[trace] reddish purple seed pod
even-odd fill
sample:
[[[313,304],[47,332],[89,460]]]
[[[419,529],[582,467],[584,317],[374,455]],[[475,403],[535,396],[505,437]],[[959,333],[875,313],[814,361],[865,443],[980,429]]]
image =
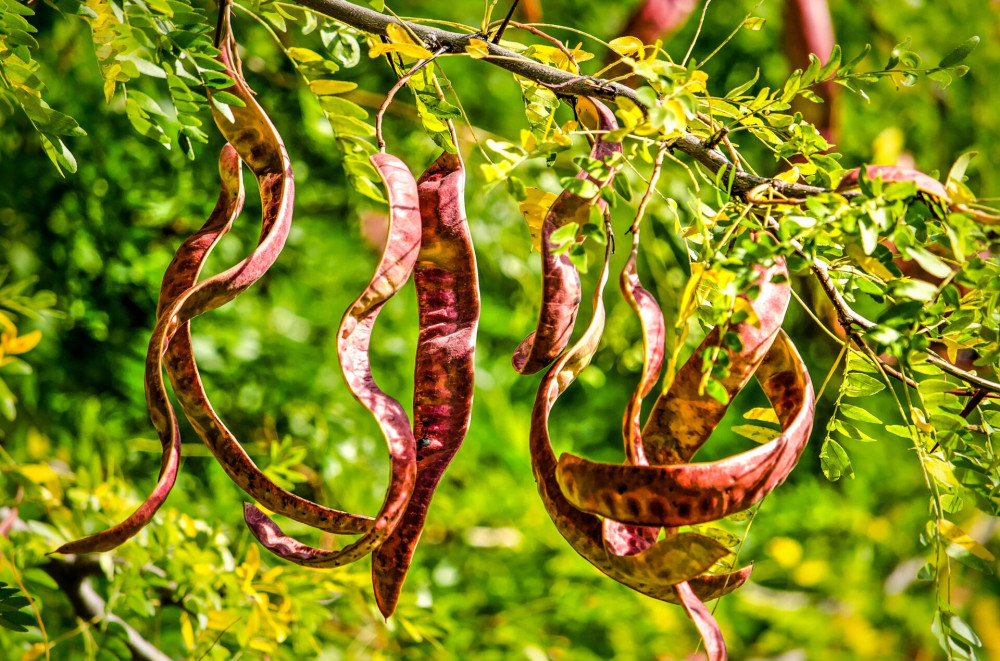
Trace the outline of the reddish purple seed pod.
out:
[[[542,225],[542,298],[537,326],[519,345],[513,354],[512,363],[516,371],[522,374],[534,374],[553,362],[568,344],[575,322],[581,298],[580,276],[567,254],[553,254],[552,233],[569,222],[585,223],[589,217],[589,210],[597,198],[584,198],[567,190],[559,195],[547,213]],[[619,128],[614,115],[603,103],[590,99],[598,119],[597,127],[601,134]],[[590,155],[592,159],[605,161],[622,150],[621,142],[604,142],[598,135]],[[589,179],[600,188],[606,185],[614,175],[613,169],[608,179],[599,182],[582,170],[576,179]]]
[[[381,258],[367,287],[345,313],[338,331],[338,354],[344,379],[355,398],[374,416],[382,431],[390,454],[390,479],[385,498],[371,529],[356,541],[339,550],[329,551],[306,545],[283,533],[273,521],[253,505],[246,504],[244,508],[245,519],[252,533],[263,546],[279,556],[297,564],[314,567],[337,567],[356,561],[374,550],[386,540],[400,522],[412,494],[416,476],[416,448],[408,418],[401,405],[377,386],[371,372],[368,355],[372,329],[381,308],[405,283],[416,262],[421,240],[421,221],[417,185],[406,165],[395,156],[379,153],[370,159],[387,187],[390,209],[390,225],[387,239]]]
[[[473,397],[475,347],[480,307],[476,259],[464,207],[465,172],[459,155],[445,152],[417,180],[422,224],[422,240],[414,271],[414,279],[419,311],[419,328],[414,381],[413,412],[414,437],[417,443],[417,475],[414,491],[401,522],[392,534],[373,554],[372,572],[376,601],[385,618],[394,611],[436,487],[445,470],[460,447],[468,431]]]

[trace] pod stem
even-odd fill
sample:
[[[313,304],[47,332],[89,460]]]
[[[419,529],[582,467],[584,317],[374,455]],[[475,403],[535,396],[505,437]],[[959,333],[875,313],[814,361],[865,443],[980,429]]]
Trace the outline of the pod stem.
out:
[[[386,144],[383,136],[382,127],[384,114],[391,103],[395,95],[402,86],[405,85],[414,74],[442,54],[448,50],[448,46],[442,46],[429,57],[418,61],[410,70],[397,81],[387,94],[377,113],[375,123],[376,139],[380,151],[385,153]]]

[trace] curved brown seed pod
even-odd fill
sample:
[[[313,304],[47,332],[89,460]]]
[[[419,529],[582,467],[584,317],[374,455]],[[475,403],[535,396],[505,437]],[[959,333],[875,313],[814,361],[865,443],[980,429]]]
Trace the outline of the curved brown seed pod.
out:
[[[628,403],[623,418],[623,432],[627,462],[636,465],[648,464],[643,447],[641,432],[641,411],[643,398],[648,395],[659,378],[664,359],[665,324],[661,310],[655,298],[642,286],[637,273],[637,261],[640,231],[638,223],[634,223],[632,249],[628,260],[620,275],[619,285],[623,295],[639,319],[643,339],[644,355],[642,372],[639,382]],[[605,519],[603,523],[604,539],[608,550],[614,555],[631,555],[642,551],[655,542],[660,527],[638,527],[626,525],[612,519]]]
[[[560,395],[589,363],[598,347],[605,323],[603,292],[608,276],[610,261],[610,240],[602,272],[593,299],[593,317],[585,332],[573,346],[557,360],[540,383],[532,413],[530,440],[532,468],[540,495],[547,512],[561,534],[580,555],[609,577],[639,592],[660,600],[679,604],[679,599],[673,585],[645,580],[642,576],[658,571],[653,565],[640,571],[635,567],[637,562],[651,563],[659,557],[657,552],[636,561],[637,556],[615,557],[605,548],[601,518],[577,509],[564,496],[556,479],[556,458],[552,450],[548,427],[548,420],[551,409]],[[703,599],[713,599],[728,593],[745,583],[751,573],[751,566],[722,575],[700,574],[701,569],[691,566],[690,586]],[[628,570],[627,561],[633,561],[632,568]]]
[[[180,321],[220,306],[253,284],[274,262],[283,247],[291,224],[294,193],[291,165],[281,137],[243,79],[231,29],[228,2],[221,8],[218,38],[221,61],[235,84],[226,91],[242,100],[246,107],[231,107],[233,123],[213,106],[214,118],[222,133],[230,139],[257,178],[262,201],[262,225],[258,244],[249,256],[233,267],[197,285],[178,314]],[[341,533],[362,533],[371,529],[373,522],[370,518],[324,507],[279,487],[259,469],[212,407],[203,386],[190,342],[190,330],[185,326],[171,344],[165,357],[167,369],[181,408],[197,433],[233,481],[248,494],[270,510],[327,531]],[[163,285],[174,279],[176,287],[193,286],[198,274],[173,270],[178,266],[172,263]]]
[[[406,165],[396,157],[383,153],[371,156],[371,162],[386,185],[390,209],[388,237],[380,261],[368,286],[345,313],[338,331],[338,354],[344,378],[353,395],[377,420],[386,441],[390,456],[390,479],[385,499],[376,517],[374,527],[353,543],[337,551],[328,551],[308,546],[284,534],[272,520],[251,504],[245,504],[244,511],[246,521],[252,533],[267,548],[276,554],[297,564],[314,567],[336,567],[356,561],[376,548],[391,534],[401,519],[412,492],[416,475],[415,444],[406,413],[398,402],[379,389],[371,373],[368,355],[372,327],[383,305],[403,286],[416,262],[421,239],[421,217],[416,183]]]
[[[417,444],[417,476],[413,493],[400,525],[373,554],[372,574],[376,601],[382,614],[387,618],[394,610],[436,487],[442,475],[462,443],[468,430],[473,397],[475,343],[480,307],[476,259],[464,207],[465,174],[461,156],[445,152],[429,167],[417,182],[423,231],[414,277],[419,310],[420,326],[416,355],[413,412],[414,437]]]
[[[567,254],[554,255],[550,238],[553,232],[571,222],[576,222],[581,226],[587,222],[590,208],[597,198],[584,198],[565,189],[556,199],[546,215],[542,225],[542,300],[537,327],[519,345],[513,354],[512,363],[516,371],[522,374],[533,374],[547,366],[561,353],[568,343],[573,329],[581,297],[580,275]],[[602,133],[619,128],[614,115],[603,103],[593,99],[588,99],[594,108],[588,110],[597,116],[597,127]],[[590,153],[591,158],[604,161],[622,150],[621,142],[605,142],[598,137]],[[582,171],[576,175],[578,179],[589,179],[602,188],[611,180],[597,181]]]
[[[242,208],[245,196],[241,175],[241,162],[235,150],[228,143],[220,153],[219,164],[221,187],[217,204],[203,227],[182,245],[167,271],[157,310],[158,322],[150,340],[146,359],[145,380],[147,402],[151,419],[160,437],[163,453],[160,475],[156,486],[142,505],[122,523],[103,531],[63,545],[53,552],[60,553],[85,553],[106,551],[115,548],[134,535],[148,523],[164,501],[175,481],[180,461],[181,439],[175,414],[170,404],[162,375],[162,355],[179,325],[171,320],[183,303],[173,304],[192,284],[170,280],[170,271],[178,269],[192,273],[191,281],[195,281],[207,255],[216,244],[229,230]]]
[[[812,427],[814,393],[804,363],[785,334],[780,332],[765,362],[768,366],[761,378],[761,385],[774,406],[784,430],[778,438],[744,453],[714,462],[657,466],[633,466],[592,462],[567,453],[560,457],[556,477],[568,501],[577,508],[630,524],[676,526],[712,521],[746,509],[758,502],[784,480],[802,452]]]
[[[650,412],[642,432],[642,442],[649,463],[656,465],[687,463],[707,439],[725,414],[729,404],[722,404],[707,393],[699,393],[704,368],[701,356],[708,349],[720,346],[721,340],[719,329],[712,330],[677,373],[668,390],[660,394]],[[771,267],[757,267],[759,294],[749,304],[759,321],[759,326],[747,321],[733,325],[730,330],[738,335],[743,345],[739,353],[726,348],[730,359],[730,373],[721,383],[731,399],[745,386],[766,354],[781,326],[791,295],[787,269],[783,260],[779,257]]]
[[[683,607],[698,629],[704,643],[709,661],[727,661],[727,652],[724,639],[717,623],[702,601],[687,582],[678,583],[674,588]]]

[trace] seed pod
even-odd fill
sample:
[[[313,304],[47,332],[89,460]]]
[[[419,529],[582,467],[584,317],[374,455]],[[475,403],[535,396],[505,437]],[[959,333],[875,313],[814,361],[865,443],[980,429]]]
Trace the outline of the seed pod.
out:
[[[715,575],[703,574],[704,569],[695,561],[680,575],[676,570],[671,575],[669,565],[677,557],[668,552],[673,542],[664,540],[662,549],[654,551],[655,545],[644,553],[622,557],[609,553],[603,538],[602,521],[599,517],[576,508],[564,496],[556,479],[556,459],[551,446],[548,428],[548,420],[551,409],[560,395],[589,363],[597,349],[605,325],[605,311],[603,303],[603,290],[607,281],[610,261],[610,240],[605,255],[605,261],[593,299],[593,317],[585,332],[573,346],[559,358],[541,380],[532,413],[530,440],[532,468],[540,495],[547,512],[561,534],[577,552],[609,577],[639,592],[660,600],[680,603],[673,584],[648,580],[655,575],[667,576],[672,581],[690,575],[690,587],[702,600],[714,599],[735,589],[744,583],[750,575],[750,567],[726,574]],[[711,553],[711,542],[705,546]]]
[[[686,463],[697,451],[722,419],[728,407],[708,394],[699,392],[705,368],[701,357],[705,351],[720,347],[722,339],[717,327],[711,331],[675,376],[668,390],[660,395],[651,410],[642,434],[642,442],[648,461],[655,465]],[[742,347],[739,352],[722,346],[729,355],[730,373],[721,382],[730,400],[745,386],[766,354],[781,326],[791,295],[787,269],[783,259],[778,258],[772,267],[757,267],[759,294],[752,300],[746,299],[758,320],[758,326],[748,320],[731,326],[730,331],[738,334]]]
[[[242,208],[245,197],[241,176],[241,161],[233,148],[227,144],[223,149],[219,158],[221,189],[215,208],[202,228],[186,241],[169,267],[165,278],[157,313],[158,321],[151,338],[146,359],[145,374],[146,396],[151,419],[158,432],[163,450],[161,469],[157,484],[150,495],[138,509],[123,522],[109,529],[63,545],[55,553],[86,553],[106,551],[115,548],[133,536],[146,525],[165,500],[175,481],[180,461],[181,439],[175,414],[170,404],[162,375],[162,361],[164,352],[179,328],[187,329],[187,323],[178,324],[178,310],[183,306],[185,293],[196,279],[209,252],[229,230]],[[191,282],[182,282],[169,277],[171,270],[189,272]]]
[[[674,588],[683,607],[698,629],[702,639],[705,645],[708,661],[727,661],[727,653],[724,639],[716,621],[703,602],[687,582],[678,583]]]
[[[814,408],[814,393],[804,364],[785,333],[780,333],[765,362],[766,366],[760,379],[762,387],[772,403],[785,431],[777,438],[744,453],[713,462],[689,464],[637,466],[592,462],[570,454],[560,456],[556,477],[568,501],[577,508],[630,524],[675,526],[688,525],[715,520],[746,509],[758,502],[784,480],[804,448],[812,427]]]
[[[423,232],[414,274],[419,311],[419,337],[417,345],[413,402],[414,434],[417,444],[417,474],[415,488],[400,525],[373,554],[372,572],[376,601],[383,615],[388,618],[394,610],[437,484],[467,434],[473,397],[475,343],[480,307],[476,259],[464,208],[465,173],[460,155],[444,152],[417,181]]]
[[[632,229],[632,249],[628,260],[620,275],[619,284],[624,297],[640,321],[644,351],[642,374],[626,408],[623,418],[626,462],[639,466],[648,464],[642,442],[640,421],[643,398],[648,395],[659,378],[664,358],[665,324],[661,310],[655,298],[642,286],[637,273],[637,262],[640,234],[639,222],[641,218],[641,211]],[[639,527],[625,525],[607,517],[603,523],[603,534],[606,547],[612,555],[630,555],[641,552],[655,542],[659,532],[659,526]]]
[[[566,253],[555,255],[551,237],[558,228],[575,221],[582,226],[587,222],[591,205],[595,203],[596,197],[585,198],[565,189],[556,199],[547,213],[542,225],[542,298],[537,326],[519,345],[513,354],[512,363],[516,371],[522,374],[534,374],[553,362],[567,345],[573,330],[581,295],[579,274]],[[619,128],[614,115],[603,103],[593,99],[587,99],[594,108],[588,110],[597,116],[597,127],[601,134]],[[590,154],[592,159],[605,161],[622,149],[620,142],[605,142],[598,135]],[[576,179],[589,179],[601,189],[614,177],[614,170],[608,179],[599,182],[582,170]]]
[[[415,444],[406,413],[398,402],[378,388],[371,373],[368,352],[373,325],[383,305],[403,286],[414,266],[421,242],[421,217],[416,183],[406,165],[396,157],[378,152],[370,159],[386,186],[390,209],[388,237],[379,263],[369,284],[344,315],[338,333],[338,355],[345,380],[353,395],[376,419],[386,440],[390,456],[390,479],[385,499],[370,530],[353,543],[337,551],[328,551],[308,546],[284,534],[274,522],[252,504],[245,504],[243,515],[253,535],[267,548],[281,557],[300,565],[315,567],[336,567],[355,561],[377,548],[392,532],[400,521],[411,496],[416,476]]]
[[[220,130],[234,145],[257,179],[262,201],[262,225],[258,244],[251,254],[234,267],[197,285],[184,309],[199,314],[229,301],[256,281],[274,262],[282,249],[291,225],[294,194],[291,166],[282,139],[243,78],[230,21],[230,2],[221,7],[219,30],[217,37],[222,62],[235,85],[225,90],[245,103],[244,107],[230,106],[234,122],[213,106],[213,116]],[[259,469],[213,408],[204,389],[191,346],[189,331],[184,330],[169,348],[166,357],[167,370],[181,407],[192,426],[232,480],[249,495],[272,511],[326,531],[337,533],[363,533],[371,529],[373,522],[370,518],[324,507],[279,487]],[[186,280],[183,274],[176,274],[181,285]],[[194,285],[196,273],[189,285]]]
[[[910,181],[914,183],[919,191],[940,200],[945,203],[949,203],[950,198],[944,185],[932,177],[916,170],[895,166],[867,166],[864,171],[867,179],[881,179],[885,182],[897,182]],[[859,187],[860,168],[855,168],[845,173],[836,189],[841,192]]]

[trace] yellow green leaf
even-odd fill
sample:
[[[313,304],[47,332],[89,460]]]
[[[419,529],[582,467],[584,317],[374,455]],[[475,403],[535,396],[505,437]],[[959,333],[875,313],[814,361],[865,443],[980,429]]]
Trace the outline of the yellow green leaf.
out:
[[[314,80],[309,83],[310,88],[316,96],[333,95],[340,94],[351,91],[357,88],[357,84],[352,82],[345,81],[329,80]]]
[[[474,59],[481,59],[489,56],[489,52],[487,43],[479,39],[470,39],[469,44],[465,47],[465,51]]]
[[[951,542],[961,547],[967,551],[972,555],[986,562],[991,563],[995,562],[995,556],[987,549],[978,542],[969,536],[960,528],[948,520],[942,519],[938,521],[938,529],[941,534]]]
[[[638,53],[640,58],[642,57],[645,44],[635,36],[623,36],[610,41],[609,45],[614,51],[620,55],[626,56]]]

